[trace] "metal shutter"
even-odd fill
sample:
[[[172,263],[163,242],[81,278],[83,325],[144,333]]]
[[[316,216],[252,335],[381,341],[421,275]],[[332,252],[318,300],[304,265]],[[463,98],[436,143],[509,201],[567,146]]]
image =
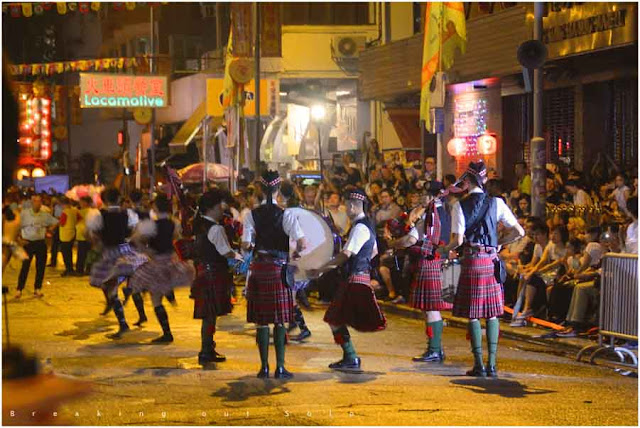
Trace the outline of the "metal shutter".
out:
[[[575,132],[574,120],[575,116],[574,105],[574,88],[570,87],[547,91],[545,91],[543,100],[544,110],[543,114],[544,118],[543,132],[546,142],[546,150],[547,162],[554,162],[563,161],[570,166],[574,166],[574,154]]]

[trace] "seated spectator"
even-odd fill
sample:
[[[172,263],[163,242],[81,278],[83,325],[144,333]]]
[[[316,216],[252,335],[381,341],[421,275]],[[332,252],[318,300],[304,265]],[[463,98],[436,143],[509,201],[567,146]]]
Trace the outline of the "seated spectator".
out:
[[[628,213],[632,220],[632,223],[627,226],[626,231],[624,248],[625,246],[625,253],[638,254],[638,200],[637,196],[633,196],[627,201],[627,205]]]
[[[377,230],[379,231],[381,235],[387,221],[396,218],[402,213],[402,209],[397,205],[390,190],[388,189],[382,189],[379,194],[379,202],[380,202],[373,215]]]
[[[529,195],[526,194],[522,194],[518,200],[518,207],[516,215],[526,217],[530,215],[531,215],[531,199]]]
[[[549,309],[548,313],[550,321],[558,323],[565,320],[568,309],[576,282],[575,278],[581,271],[582,260],[585,258],[582,252],[583,245],[582,241],[576,238],[571,238],[567,245],[567,256],[565,262],[566,273],[556,281],[549,294],[548,305]]]
[[[395,165],[393,171],[394,181],[390,189],[393,193],[394,198],[398,205],[402,206],[406,206],[406,196],[411,187],[411,186],[407,179],[403,165]]]
[[[591,199],[587,193],[582,189],[581,189],[577,180],[567,180],[565,187],[567,191],[568,191],[572,198],[572,202],[576,207],[583,206],[590,206],[592,203]]]
[[[549,287],[561,271],[567,251],[566,247],[569,237],[568,230],[562,226],[556,226],[551,231],[551,240],[547,245],[540,260],[532,269],[525,273],[524,280],[526,286],[525,297],[525,301],[522,313],[517,316],[512,326],[516,327],[524,325],[524,319],[533,316],[535,312],[534,308],[540,310],[547,302],[547,292],[551,290]]]
[[[535,246],[534,233],[534,226],[539,223],[536,218],[530,217],[528,218],[520,217],[517,219],[525,231],[525,237],[517,241],[510,244],[500,252],[500,256],[507,266],[507,279],[504,284],[505,300],[505,304],[508,305],[515,303],[517,295],[519,275],[525,265],[526,266],[532,261]]]
[[[380,202],[379,199],[379,195],[383,188],[383,184],[381,180],[376,180],[370,182],[365,190],[372,204],[372,210],[378,206]]]
[[[555,205],[559,205],[563,202],[562,193],[558,189],[556,182],[551,174],[547,174],[546,181],[546,203]]]

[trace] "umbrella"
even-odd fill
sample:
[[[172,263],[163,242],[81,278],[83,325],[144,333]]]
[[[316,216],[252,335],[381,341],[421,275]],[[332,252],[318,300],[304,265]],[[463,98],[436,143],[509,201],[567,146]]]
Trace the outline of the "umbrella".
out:
[[[192,164],[182,169],[177,171],[178,175],[183,183],[195,183],[203,181],[203,177],[204,163],[198,163]],[[216,181],[229,179],[230,175],[229,167],[223,164],[211,163],[207,163],[207,180]]]

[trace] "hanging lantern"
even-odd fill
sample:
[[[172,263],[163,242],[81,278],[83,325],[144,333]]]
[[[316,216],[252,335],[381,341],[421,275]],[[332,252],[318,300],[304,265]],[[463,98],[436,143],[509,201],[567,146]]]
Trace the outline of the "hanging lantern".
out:
[[[497,140],[495,136],[490,134],[485,134],[478,137],[477,142],[477,150],[479,154],[484,155],[491,155],[496,153],[497,147]]]
[[[454,157],[462,156],[466,151],[467,147],[466,146],[466,139],[458,137],[453,137],[455,138],[450,139],[447,145],[447,150],[450,155]]]

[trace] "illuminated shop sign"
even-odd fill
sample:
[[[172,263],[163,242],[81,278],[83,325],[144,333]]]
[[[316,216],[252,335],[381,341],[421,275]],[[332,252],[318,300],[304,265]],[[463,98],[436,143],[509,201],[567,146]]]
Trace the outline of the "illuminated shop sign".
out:
[[[80,108],[112,108],[145,107],[149,108],[166,107],[168,103],[167,82],[167,76],[148,76],[96,73],[80,73]]]

